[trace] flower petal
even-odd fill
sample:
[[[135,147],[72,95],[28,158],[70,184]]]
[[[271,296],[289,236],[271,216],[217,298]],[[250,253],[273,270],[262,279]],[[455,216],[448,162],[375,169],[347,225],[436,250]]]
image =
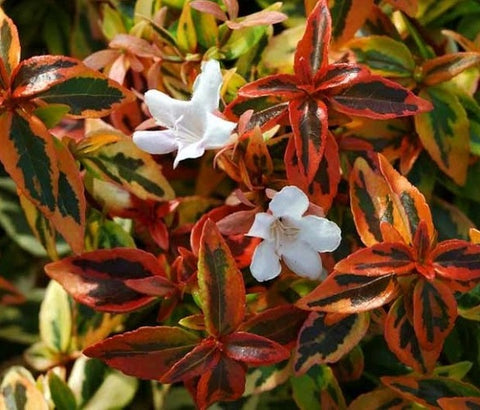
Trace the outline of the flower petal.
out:
[[[249,236],[253,236],[272,241],[273,239],[271,229],[271,227],[276,218],[269,214],[262,212],[256,214],[254,221],[250,229],[246,235]]]
[[[322,262],[319,254],[305,242],[297,240],[298,241],[290,242],[286,246],[281,248],[282,257],[286,265],[299,276],[306,277],[312,279],[319,279],[322,274]]]
[[[147,90],[145,94],[145,102],[147,105],[151,114],[159,125],[170,128],[173,128],[176,122],[188,109],[192,102],[177,100],[172,98],[166,94],[157,90]]]
[[[300,231],[298,238],[311,246],[315,250],[319,252],[330,252],[335,250],[339,245],[341,241],[341,231],[337,224],[325,218],[311,215],[307,215],[301,219],[298,224]]]
[[[174,161],[173,167],[176,168],[179,162],[185,159],[192,158],[197,158],[203,155],[205,151],[205,148],[202,141],[196,141],[198,142],[191,143],[184,145],[179,145],[177,155]]]
[[[202,70],[195,80],[193,87],[192,103],[196,106],[205,111],[212,112],[218,108],[219,102],[220,88],[223,81],[222,75],[220,69],[220,63],[216,60],[212,59],[202,64]]]
[[[214,149],[221,148],[228,144],[230,139],[231,133],[236,126],[236,123],[225,120],[211,113],[207,113],[206,120],[206,126],[205,133],[203,137],[205,141],[205,149]]]
[[[273,244],[267,241],[263,241],[255,249],[250,267],[251,273],[256,280],[261,282],[272,279],[279,275],[281,271],[281,266],[278,255],[275,253],[275,249]]]
[[[306,211],[308,209],[309,203],[308,197],[300,189],[295,186],[286,186],[273,197],[269,205],[269,208],[275,217],[280,218],[278,217],[288,216],[295,219],[299,219]]]
[[[134,132],[133,137],[133,142],[141,149],[151,154],[164,154],[169,153],[177,149],[177,144],[175,140],[175,135],[172,131],[168,130],[163,130],[161,131],[138,131]]]

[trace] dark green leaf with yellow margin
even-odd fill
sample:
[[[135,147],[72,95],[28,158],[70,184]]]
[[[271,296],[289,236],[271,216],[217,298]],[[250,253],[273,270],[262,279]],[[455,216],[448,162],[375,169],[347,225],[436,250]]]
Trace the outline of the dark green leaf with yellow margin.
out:
[[[419,94],[419,96],[431,102],[434,107],[431,111],[418,114],[414,117],[416,129],[422,143],[432,158],[444,172],[454,180],[457,184],[462,185],[465,183],[470,151],[470,137],[469,124],[466,112],[456,95],[446,89],[439,86],[435,86],[422,90]]]

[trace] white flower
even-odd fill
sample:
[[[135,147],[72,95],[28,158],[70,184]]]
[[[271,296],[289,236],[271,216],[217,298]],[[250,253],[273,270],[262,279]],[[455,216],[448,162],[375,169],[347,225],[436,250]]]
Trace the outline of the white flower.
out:
[[[145,101],[157,124],[168,129],[160,131],[136,131],[133,135],[133,140],[137,146],[143,150],[152,154],[165,154],[178,150],[174,163],[175,168],[180,161],[189,158],[197,158],[203,155],[205,149],[215,149],[223,147],[229,142],[230,134],[237,124],[225,120],[214,114],[218,107],[220,95],[220,89],[223,81],[218,61],[210,60],[202,65],[202,72],[195,80],[191,101],[183,101],[174,99],[164,93],[157,90],[150,90],[145,93]]]
[[[339,227],[333,222],[325,218],[312,215],[302,216],[307,211],[309,204],[307,196],[298,188],[294,186],[287,186],[274,195],[269,205],[270,213],[257,213],[254,222],[247,235],[264,239],[255,250],[250,267],[253,276],[259,281],[264,281],[272,279],[281,273],[280,257],[292,271],[301,276],[313,279],[320,279],[322,272],[322,264],[319,252],[331,252],[337,248],[341,240],[341,232]]]

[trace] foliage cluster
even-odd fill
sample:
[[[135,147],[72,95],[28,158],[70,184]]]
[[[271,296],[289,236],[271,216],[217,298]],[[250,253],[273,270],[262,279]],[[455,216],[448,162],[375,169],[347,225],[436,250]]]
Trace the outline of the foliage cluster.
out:
[[[304,409],[480,409],[480,325],[480,213],[480,91],[480,4],[474,0],[285,0],[284,4],[261,0],[249,11],[235,0],[165,0],[48,2],[31,1],[0,9],[0,225],[4,235],[0,243],[0,336],[3,340],[0,409],[40,409],[181,408],[185,406],[250,409],[282,406]],[[38,51],[40,34],[48,54]]]

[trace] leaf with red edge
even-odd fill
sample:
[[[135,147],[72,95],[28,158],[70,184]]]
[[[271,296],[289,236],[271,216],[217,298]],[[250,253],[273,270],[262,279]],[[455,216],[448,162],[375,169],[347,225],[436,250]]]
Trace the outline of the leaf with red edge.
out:
[[[455,239],[440,242],[432,252],[431,256],[434,268],[436,273],[446,279],[465,282],[470,281],[474,281],[480,279],[480,244],[473,244],[466,241]]]
[[[294,134],[296,153],[298,161],[297,165],[300,173],[308,184],[312,181],[317,171],[324,152],[328,129],[327,107],[320,101],[310,99],[292,100],[289,104],[289,113],[290,121]]]
[[[177,291],[177,287],[168,279],[158,275],[136,279],[128,279],[124,281],[127,287],[136,291],[142,294],[147,295],[158,297],[167,297],[172,295]]]
[[[406,275],[414,272],[416,267],[414,256],[412,253],[411,248],[401,243],[394,243],[384,242],[357,251],[340,261],[335,266],[335,271],[339,273],[377,277],[391,274],[400,275]]]
[[[278,96],[285,100],[293,99],[304,95],[304,91],[297,87],[298,80],[294,75],[286,74],[275,75],[267,76],[245,85],[238,90],[238,95],[251,98],[269,96]]]
[[[457,314],[457,304],[451,290],[444,284],[438,280],[432,282],[425,280],[419,280],[416,284],[413,293],[413,323],[416,336],[422,348],[426,350],[436,350],[442,347],[445,339],[451,331],[454,325]]]
[[[280,362],[289,358],[291,352],[276,342],[262,336],[247,332],[239,331],[227,335],[221,339],[223,346],[223,353],[235,360],[251,365],[268,365]]]
[[[480,410],[480,397],[453,397],[451,398],[442,398],[437,400],[438,404],[442,410]]]
[[[148,278],[154,276],[165,276],[165,275],[157,260],[153,255],[141,250],[125,248],[116,248],[91,251],[78,256],[65,258],[59,261],[47,264],[45,268],[46,273],[53,279],[59,282],[67,291],[73,297],[78,301],[96,310],[112,312],[128,312],[143,307],[156,299],[152,296],[143,294],[136,291],[126,285],[126,280]]]
[[[428,351],[422,348],[416,336],[414,328],[407,315],[403,296],[400,296],[391,307],[387,315],[385,322],[385,339],[390,349],[397,357],[401,362],[411,367],[419,373],[427,373],[432,371],[435,366],[437,358],[440,354],[442,346],[434,350]]]
[[[362,27],[370,13],[371,9],[374,4],[374,0],[330,0],[329,3],[332,21],[332,35],[336,44],[342,44],[353,37],[358,30]]]
[[[243,320],[245,313],[245,289],[242,274],[236,265],[230,250],[214,222],[208,219],[203,226],[199,252],[198,269],[198,282],[201,299],[203,303],[202,308],[205,316],[206,328],[209,334],[216,336],[224,335],[236,330]]]
[[[200,341],[199,337],[178,327],[159,326],[157,327],[141,327],[133,331],[113,336],[84,350],[85,355],[102,360],[110,366],[120,370],[126,374],[145,379],[158,380],[176,363],[196,347]]]
[[[56,152],[52,137],[41,121],[32,115],[27,117],[24,113],[7,111],[0,116],[0,144],[2,148],[0,152],[0,160],[18,188],[24,193],[26,197],[38,207],[47,218],[55,213],[57,206],[57,198],[59,174]]]
[[[161,375],[160,380],[161,382],[170,384],[189,379],[199,376],[216,365],[219,359],[219,350],[216,342],[213,338],[205,339],[172,366],[165,374]]]
[[[346,86],[351,83],[361,80],[361,79],[370,77],[370,73],[364,66],[348,63],[335,63],[328,66],[324,75],[317,80],[315,84],[315,91],[327,90],[339,87]]]
[[[360,79],[359,81],[341,89],[329,98],[332,107],[342,113],[349,115],[361,116],[376,119],[386,119],[412,115],[431,110],[432,106],[429,101],[423,99],[416,96],[409,90],[394,82],[379,76],[371,75],[370,77]]]
[[[9,305],[22,303],[25,301],[25,297],[9,282],[0,276],[0,305]]]
[[[328,65],[328,49],[330,44],[331,32],[331,19],[326,0],[319,0],[307,19],[305,32],[298,44],[294,59],[294,70],[297,76],[304,83],[309,83],[316,77],[321,76]]]
[[[333,363],[339,360],[355,346],[358,344],[365,334],[369,325],[369,317],[367,313],[347,315],[341,315],[339,319],[331,323],[327,319],[327,314],[320,312],[311,312],[300,331],[294,357],[294,369],[296,374],[303,374],[315,364]]]
[[[339,161],[338,146],[332,134],[327,131],[325,145],[325,149],[316,172],[312,180],[309,184],[300,170],[298,163],[298,159],[295,148],[295,141],[290,138],[285,151],[285,162],[287,177],[289,184],[297,186],[304,191],[312,202],[320,206],[326,213],[330,208],[333,200],[337,193],[339,183],[341,178]]]
[[[438,400],[445,398],[456,397],[480,397],[480,390],[473,385],[450,378],[437,376],[399,376],[397,377],[382,377],[381,381],[387,386],[404,398],[413,402],[418,403],[429,408],[438,408]]]
[[[13,22],[4,12],[0,7],[0,34],[1,32],[0,41],[0,76],[1,86],[4,90],[8,87],[10,74],[11,74],[18,64],[20,60],[20,55],[21,49],[20,42],[16,26]]]
[[[422,66],[422,71],[423,78],[422,83],[429,86],[437,84],[451,79],[465,70],[469,68],[480,64],[480,53],[476,52],[456,52],[458,53],[453,53],[427,60]]]
[[[78,167],[74,158],[66,146],[64,146],[59,140],[54,140],[54,147],[56,152],[57,164],[59,172],[58,184],[57,205],[54,213],[50,218],[55,228],[63,237],[70,246],[74,253],[81,253],[84,248],[84,238],[86,218],[86,201],[83,183]]]
[[[369,276],[361,275],[349,272],[339,272],[335,271],[323,282],[311,292],[299,300],[296,305],[302,309],[327,312],[352,313],[371,310],[383,305],[390,301],[396,294],[398,290],[396,275],[391,273],[378,276]]]
[[[400,397],[394,392],[387,388],[381,388],[361,395],[351,402],[348,408],[350,410],[364,410],[369,408],[376,409],[401,410],[411,409],[409,408],[410,402]]]
[[[296,340],[299,331],[308,314],[306,311],[299,309],[292,305],[281,305],[263,311],[250,318],[241,325],[240,330],[259,335],[274,341],[282,345],[291,346]]]
[[[206,371],[200,378],[196,387],[195,399],[197,406],[201,409],[205,409],[211,404],[218,401],[230,401],[238,399],[244,393],[245,385],[246,369],[245,365],[234,360],[224,355],[222,355],[216,365],[211,369]]]

